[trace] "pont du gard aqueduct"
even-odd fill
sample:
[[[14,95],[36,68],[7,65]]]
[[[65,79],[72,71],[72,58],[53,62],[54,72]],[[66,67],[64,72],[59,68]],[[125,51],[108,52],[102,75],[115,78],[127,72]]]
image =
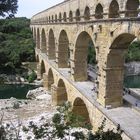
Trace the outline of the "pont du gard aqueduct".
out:
[[[36,47],[35,51],[38,64],[37,69],[39,79],[43,79],[43,84],[46,89],[51,91],[52,99],[52,103],[55,105],[60,105],[67,101],[71,102],[73,111],[74,112],[87,118],[93,126],[93,130],[97,130],[104,118],[106,118],[106,129],[117,128],[118,124],[123,131],[124,131],[122,135],[124,140],[140,140],[140,113],[125,101],[124,94],[123,78],[124,76],[124,65],[125,53],[127,52],[128,48],[132,41],[140,39],[140,33],[139,0],[65,0],[65,1],[41,12],[33,16],[31,20],[31,28],[33,33],[33,37],[36,43]],[[87,61],[88,55],[88,48],[90,44],[95,48],[96,56],[96,67],[95,69],[89,65]]]

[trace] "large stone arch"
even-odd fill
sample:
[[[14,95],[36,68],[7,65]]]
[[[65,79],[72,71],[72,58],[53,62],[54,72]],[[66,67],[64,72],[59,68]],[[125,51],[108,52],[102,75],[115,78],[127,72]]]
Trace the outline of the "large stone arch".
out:
[[[52,29],[49,30],[48,44],[48,51],[47,49],[48,54],[48,58],[51,59],[55,59],[56,58],[55,51],[55,40],[54,33]]]
[[[139,1],[140,0],[127,0],[126,5],[126,17],[137,17],[138,15]]]
[[[91,41],[93,45],[94,45],[93,41],[91,37],[86,31],[82,31],[78,36],[75,43],[74,61],[73,71],[74,73],[73,72],[73,77],[74,81],[86,81],[88,77],[87,70],[87,60],[88,52],[88,48],[90,44]]]
[[[52,84],[54,84],[54,77],[52,69],[50,68],[48,72],[48,90],[52,90],[51,89]]]
[[[45,29],[43,27],[41,34],[41,49],[42,53],[47,53],[47,47],[46,36]]]
[[[100,3],[98,4],[97,5],[95,9],[95,18],[98,19],[103,19],[103,7]]]
[[[91,123],[88,110],[85,103],[84,102],[81,98],[77,97],[74,101],[72,107],[72,112],[77,115],[83,117],[84,120],[82,120],[86,123],[84,124],[91,124]]]
[[[52,92],[52,100],[54,105],[61,105],[65,103],[68,99],[68,96],[65,83],[64,82],[62,79],[59,79],[58,83],[56,87],[53,87]]]
[[[135,35],[128,33],[124,33],[122,34],[121,34],[117,37],[114,40],[110,47],[109,52],[107,56],[106,66],[105,70],[106,74],[105,81],[106,84],[105,89],[105,100],[106,105],[110,105],[113,107],[117,107],[122,105],[123,95],[123,84],[124,70],[125,54],[128,49],[129,46],[132,41],[136,38]],[[100,94],[99,95],[100,97]]]
[[[117,1],[118,0],[112,0],[109,7],[109,18],[119,18],[119,5]]]
[[[69,56],[70,58],[69,54],[70,56],[69,49],[69,40],[67,34],[65,30],[62,30],[59,35],[58,46],[58,55],[56,56],[58,56],[57,60],[58,58],[57,64],[58,62],[58,67],[61,68],[65,68],[69,67]]]
[[[86,20],[90,20],[90,9],[87,5],[84,12],[84,19]]]
[[[37,42],[37,48],[40,49],[40,32],[38,27],[37,29],[37,40],[36,38]]]

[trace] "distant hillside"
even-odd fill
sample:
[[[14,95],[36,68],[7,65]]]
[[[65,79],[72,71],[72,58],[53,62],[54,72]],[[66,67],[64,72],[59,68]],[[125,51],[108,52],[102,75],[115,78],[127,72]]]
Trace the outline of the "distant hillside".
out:
[[[21,62],[26,61],[34,61],[34,45],[32,37],[32,33],[31,33],[29,25],[30,25],[30,20],[26,18],[16,18],[12,19],[0,19],[0,73],[12,72],[15,72],[16,70],[16,69],[20,68],[21,64]]]

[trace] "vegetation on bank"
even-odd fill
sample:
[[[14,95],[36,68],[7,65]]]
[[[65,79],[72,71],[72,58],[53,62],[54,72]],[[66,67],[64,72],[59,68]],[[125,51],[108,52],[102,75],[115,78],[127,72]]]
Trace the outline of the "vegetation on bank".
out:
[[[0,64],[0,73],[13,73],[18,72],[21,66],[21,63],[27,61],[34,61],[34,46],[35,46],[34,42],[32,38],[32,34],[29,25],[30,27],[30,20],[26,18],[23,17],[23,18],[2,19],[0,19],[0,58],[1,63]]]

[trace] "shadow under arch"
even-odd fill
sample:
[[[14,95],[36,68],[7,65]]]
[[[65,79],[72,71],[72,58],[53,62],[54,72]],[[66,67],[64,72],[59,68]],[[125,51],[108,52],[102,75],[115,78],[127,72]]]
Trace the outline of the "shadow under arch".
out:
[[[41,36],[41,49],[42,53],[47,53],[47,49],[46,46],[47,48],[46,41],[46,34],[44,29],[42,29]]]
[[[90,20],[90,9],[87,5],[84,12],[84,19],[86,20]]]
[[[100,3],[96,6],[95,13],[95,18],[98,19],[103,19],[103,7]]]
[[[41,69],[40,67],[41,71],[40,69],[41,74],[41,78],[43,78],[43,74],[47,71],[45,69],[45,64],[43,60],[41,62]]]
[[[69,50],[69,40],[67,34],[65,30],[62,30],[60,33],[59,38],[58,42],[59,40],[58,49],[58,61],[57,61],[59,69],[60,68],[68,68],[69,66],[70,51]]]
[[[54,33],[52,29],[50,29],[49,33],[48,46],[48,58],[51,59],[55,59],[56,58],[55,51],[55,40]]]
[[[109,11],[109,18],[119,18],[120,14],[119,16],[119,5],[117,1],[116,0],[112,0],[111,4],[110,2]]]
[[[123,85],[124,75],[124,71],[125,55],[127,51],[129,46],[134,39],[136,38],[135,35],[128,33],[124,33],[115,38],[115,39],[111,45],[110,48],[109,52],[107,56],[106,69],[106,88],[105,95],[106,93],[107,103],[108,105],[112,105],[112,107],[117,107],[122,105],[123,97]]]
[[[90,49],[94,49],[95,57],[96,60],[96,52],[94,46],[93,48],[94,44],[93,41],[90,35],[85,31],[84,31],[82,32],[78,35],[78,36],[76,40],[75,47],[74,58],[74,62],[73,73],[74,71],[73,77],[74,81],[84,81],[88,80],[88,67],[89,51]]]
[[[37,32],[37,40],[36,38],[37,42],[37,48],[40,49],[40,32],[38,27]]]
[[[56,100],[58,106],[59,105],[63,105],[67,100],[68,102],[67,92],[65,84],[63,80],[61,79],[59,79],[57,87],[56,99],[57,101]]]
[[[138,12],[139,4],[140,4],[139,0],[127,0],[126,5],[126,15],[124,16],[129,17],[137,17],[138,16]]]
[[[51,67],[48,72],[48,89],[51,90],[52,83],[53,85],[54,83],[54,78],[53,73]]]
[[[74,101],[74,102],[72,106],[72,112],[77,115],[82,117],[84,120],[82,120],[86,123],[85,124],[91,125],[91,123],[88,110],[85,103],[84,102],[81,98],[77,97]]]

